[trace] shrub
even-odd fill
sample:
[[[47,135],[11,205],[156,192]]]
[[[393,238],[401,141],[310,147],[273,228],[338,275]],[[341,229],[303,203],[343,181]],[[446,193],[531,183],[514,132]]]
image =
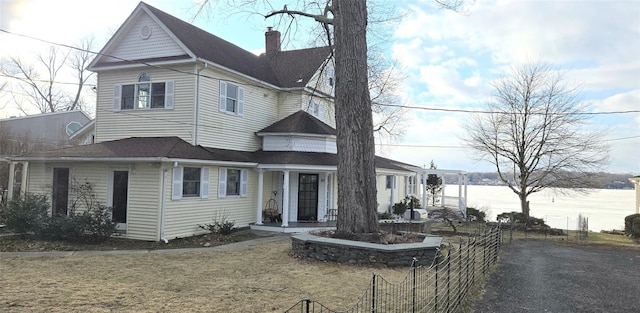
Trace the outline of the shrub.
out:
[[[37,195],[28,193],[12,199],[6,203],[6,205],[2,211],[2,219],[6,224],[8,230],[21,234],[26,234],[32,232],[38,235],[41,233],[48,219],[48,210],[49,206],[47,198],[45,195]]]
[[[44,226],[40,237],[51,240],[62,240],[80,242],[96,243],[103,242],[110,238],[116,231],[116,223],[112,221],[111,214],[111,208],[96,203],[96,206],[77,214],[75,210],[71,210],[68,216],[57,216],[49,219]]]
[[[473,207],[467,207],[466,213],[468,222],[469,221],[482,222],[484,222],[486,217],[486,212],[477,209]]]
[[[545,223],[543,219],[538,218],[531,216],[527,219],[526,214],[519,212],[506,212],[498,215],[496,220],[499,222],[512,224],[517,224],[531,226],[536,226],[549,227]]]
[[[212,223],[204,224],[203,225],[199,224],[197,226],[201,228],[215,234],[225,235],[229,235],[238,229],[235,225],[235,221],[230,221],[227,217],[225,212],[223,212],[212,218]]]
[[[379,220],[390,219],[394,219],[394,217],[392,213],[386,212],[378,212],[378,218]]]
[[[626,216],[625,219],[625,233],[630,236],[635,237],[640,237],[640,214],[631,214],[633,215]]]
[[[401,216],[405,213],[408,208],[407,204],[404,202],[398,202],[393,205],[393,214],[395,214],[399,216]]]

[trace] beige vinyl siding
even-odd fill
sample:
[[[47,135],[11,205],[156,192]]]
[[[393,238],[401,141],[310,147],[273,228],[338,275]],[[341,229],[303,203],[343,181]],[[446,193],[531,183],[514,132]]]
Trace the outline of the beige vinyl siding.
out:
[[[53,163],[47,164],[39,162],[30,164],[28,176],[29,181],[28,188],[30,193],[45,194],[50,198],[52,190],[53,168],[60,167],[70,168],[71,190],[75,184],[91,183],[96,198],[101,204],[106,205],[110,202],[107,198],[108,192],[108,183],[111,169],[129,169],[129,183],[127,217],[127,231],[124,237],[133,239],[150,240],[158,240],[159,200],[159,187],[160,179],[159,169],[153,167],[146,163],[131,164],[127,163],[102,163],[86,162],[64,163]],[[70,206],[76,196],[71,191],[69,199]],[[80,200],[77,209],[81,211],[86,209]]]
[[[386,174],[384,175],[377,175],[377,190],[378,212],[385,212],[391,208],[393,204],[400,202],[405,198],[405,187],[404,176],[398,175],[395,176],[395,180],[394,201],[392,204],[391,200],[392,190],[386,188]]]
[[[280,120],[286,118],[286,117],[303,109],[302,104],[302,95],[301,91],[285,91],[280,93],[279,98],[280,100],[278,110],[278,115],[277,119]]]
[[[202,73],[209,77],[216,77],[216,79],[205,78],[201,79],[200,98],[200,111],[198,141],[200,145],[211,147],[247,151],[254,151],[260,148],[260,140],[254,133],[274,123],[278,120],[277,108],[278,94],[270,89],[256,86],[256,82],[246,81],[239,77],[227,75],[217,70],[209,68]],[[219,111],[220,91],[220,80],[236,85],[244,89],[243,116]]]
[[[112,51],[108,51],[108,55],[112,55],[118,57],[118,59],[104,56],[104,62],[120,62],[123,60],[135,60],[173,56],[185,55],[186,53],[158,24],[151,19],[148,15],[144,14],[131,25],[129,31],[123,36],[122,40]],[[148,26],[151,31],[150,36],[144,40],[141,31],[144,26]]]
[[[336,128],[335,121],[335,109],[333,101],[327,100],[327,99],[306,94],[302,98],[301,109],[305,110],[305,111],[309,112],[309,105],[311,101],[321,103],[322,107],[322,115],[319,119],[331,127]]]
[[[150,163],[137,163],[129,170],[129,183],[127,229],[126,238],[155,241],[159,240],[159,226],[161,199],[161,185],[162,171],[158,168]],[[170,181],[166,183],[170,186]]]
[[[206,233],[197,225],[211,223],[213,218],[217,218],[219,220],[224,217],[229,221],[234,221],[237,227],[246,227],[251,223],[255,222],[256,214],[257,188],[257,172],[249,169],[248,174],[247,197],[233,196],[228,196],[224,198],[218,198],[218,167],[209,167],[210,171],[209,190],[209,198],[203,199],[198,197],[190,198],[184,198],[177,200],[171,200],[171,190],[172,170],[168,174],[168,183],[166,184],[165,194],[167,198],[165,205],[165,220],[164,237],[170,240],[172,239],[191,236],[195,234]],[[187,164],[181,164],[181,166],[190,166]],[[191,165],[197,168],[198,165]]]
[[[142,68],[100,72],[98,76],[98,95],[96,115],[96,142],[100,142],[132,137],[144,137],[177,136],[191,143],[194,127],[195,76],[187,73],[195,73],[195,65],[183,65],[170,67],[181,72],[179,72],[147,67]],[[147,72],[151,78],[151,82],[159,82],[174,81],[174,109],[146,109],[113,111],[114,95],[114,86],[121,84],[136,84],[141,72]]]

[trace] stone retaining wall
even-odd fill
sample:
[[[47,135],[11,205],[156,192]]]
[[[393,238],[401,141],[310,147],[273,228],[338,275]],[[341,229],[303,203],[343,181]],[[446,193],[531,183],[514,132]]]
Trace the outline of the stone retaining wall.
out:
[[[420,243],[409,243],[385,245],[316,236],[306,233],[292,236],[292,248],[295,255],[299,257],[323,261],[349,264],[386,266],[391,267],[406,267],[410,266],[414,257],[423,265],[430,265],[436,256],[436,252],[442,241],[442,237],[426,237],[424,241]]]

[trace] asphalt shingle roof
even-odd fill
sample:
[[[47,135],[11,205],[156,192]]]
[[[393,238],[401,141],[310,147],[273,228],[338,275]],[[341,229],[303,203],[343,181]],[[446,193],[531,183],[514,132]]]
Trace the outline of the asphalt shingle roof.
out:
[[[145,7],[176,36],[179,41],[198,58],[204,59],[230,69],[276,86],[285,87],[304,87],[309,81],[313,75],[327,59],[331,53],[329,47],[320,47],[271,53],[258,56],[210,33],[143,2],[139,5]],[[97,66],[105,66],[109,64],[122,64],[189,59],[188,55],[163,58],[124,61],[113,63],[98,63]]]
[[[299,111],[261,130],[256,133],[295,133],[312,134],[336,136],[337,132],[335,129],[304,111]]]

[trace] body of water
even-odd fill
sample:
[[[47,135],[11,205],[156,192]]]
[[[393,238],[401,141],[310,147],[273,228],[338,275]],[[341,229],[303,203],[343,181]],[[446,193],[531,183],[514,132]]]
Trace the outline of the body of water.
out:
[[[603,189],[592,189],[588,195],[581,194],[563,195],[555,193],[550,189],[529,195],[531,216],[542,218],[552,227],[566,229],[577,229],[578,214],[589,217],[589,230],[598,232],[602,230],[624,229],[624,217],[635,213],[635,190]],[[497,215],[504,212],[521,211],[518,196],[505,186],[485,186],[469,185],[467,192],[468,198],[467,205],[485,211],[489,220],[495,220]],[[446,185],[446,197],[458,195],[458,185]]]

